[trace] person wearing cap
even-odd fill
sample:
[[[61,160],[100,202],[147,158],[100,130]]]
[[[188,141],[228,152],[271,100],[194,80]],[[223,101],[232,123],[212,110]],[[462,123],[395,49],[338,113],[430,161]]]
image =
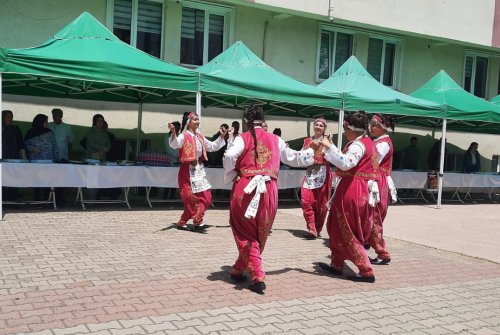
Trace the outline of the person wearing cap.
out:
[[[379,170],[378,189],[379,187],[380,201],[376,205],[374,213],[373,227],[368,244],[373,248],[377,255],[377,258],[370,258],[371,263],[377,265],[384,265],[390,263],[391,256],[388,250],[386,242],[383,237],[383,223],[386,217],[390,201],[397,202],[396,191],[391,177],[393,157],[394,150],[392,141],[387,132],[394,132],[394,119],[389,115],[373,115],[369,124],[369,131],[372,136],[378,153]]]
[[[189,113],[184,113],[181,129],[181,133],[177,134],[174,123],[169,123],[168,125],[171,135],[169,141],[169,145],[174,149],[179,149],[179,161],[181,164],[178,175],[178,181],[181,198],[184,204],[184,211],[177,224],[177,229],[182,230],[192,230],[186,225],[189,220],[193,219],[193,231],[202,232],[208,227],[203,222],[205,212],[212,203],[211,186],[206,177],[203,161],[207,161],[207,152],[212,152],[221,149],[225,144],[224,138],[227,131],[221,127],[219,130],[219,137],[213,142],[206,139],[198,130],[200,122],[197,114],[193,112]]]
[[[262,127],[264,120],[264,112],[261,106],[250,106],[243,113],[243,133],[236,137],[232,143],[228,145],[223,161],[225,172],[224,182],[234,182],[230,199],[230,224],[239,254],[230,274],[232,280],[236,282],[243,282],[247,280],[246,272],[250,275],[251,283],[248,288],[252,291],[262,295],[266,289],[265,280],[265,273],[262,267],[262,254],[265,247],[269,232],[272,227],[277,212],[278,200],[278,180],[280,161],[291,166],[304,167],[313,164],[314,150],[297,151],[288,148],[284,140],[274,134],[265,131]]]
[[[364,246],[368,242],[373,224],[373,215],[374,207],[377,201],[378,192],[376,180],[379,176],[378,165],[378,154],[373,142],[367,135],[369,117],[363,112],[356,112],[347,116],[343,124],[344,133],[348,141],[342,152],[330,140],[330,136],[323,138],[322,142],[325,159],[337,167],[336,174],[340,179],[335,191],[330,212],[327,219],[327,230],[330,237],[329,242],[331,253],[331,264],[319,263],[320,268],[335,276],[343,275],[344,261],[349,259],[359,270],[359,274],[347,276],[351,281],[374,283],[375,278],[372,266]],[[316,146],[314,142],[311,146],[314,150]]]
[[[301,203],[308,232],[302,236],[307,239],[316,239],[322,231],[327,213],[327,203],[330,198],[333,178],[329,162],[324,157],[323,151],[319,147],[314,154],[314,164],[308,167],[301,188]],[[314,121],[314,135],[304,139],[303,150],[308,149],[312,141],[322,141],[325,135],[327,124],[325,118],[319,118]]]

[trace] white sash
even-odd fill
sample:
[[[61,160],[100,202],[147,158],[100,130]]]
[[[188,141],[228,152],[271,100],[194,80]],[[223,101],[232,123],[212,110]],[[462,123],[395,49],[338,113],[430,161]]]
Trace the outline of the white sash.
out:
[[[304,189],[316,189],[321,187],[324,185],[326,178],[326,165],[314,165],[308,167],[306,173],[303,184]]]
[[[397,190],[391,176],[387,176],[387,181],[391,198],[391,202],[393,203],[397,203]]]
[[[369,198],[368,202],[371,207],[375,207],[377,205],[376,204],[380,202],[380,197],[378,185],[377,181],[373,180],[368,180]]]
[[[212,186],[208,181],[206,177],[206,173],[204,169],[204,165],[201,163],[199,163],[194,166],[190,166],[189,173],[190,171],[190,183],[192,191],[192,193],[198,193],[212,188]]]
[[[245,213],[245,217],[248,219],[256,216],[258,210],[261,194],[266,192],[266,181],[270,181],[271,179],[269,176],[255,175],[247,185],[244,190],[245,194],[250,194],[254,189],[256,190],[255,194],[250,203]]]

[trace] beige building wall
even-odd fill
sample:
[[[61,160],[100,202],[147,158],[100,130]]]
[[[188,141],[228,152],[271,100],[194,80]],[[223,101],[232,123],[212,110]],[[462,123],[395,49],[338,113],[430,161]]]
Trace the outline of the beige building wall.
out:
[[[351,22],[389,29],[442,38],[477,44],[491,47],[494,17],[495,0],[477,0],[473,1],[467,0],[421,0],[417,1],[411,0],[316,0],[312,1],[296,0],[255,0],[254,3],[315,15],[332,18],[334,22],[338,21],[342,23]]]

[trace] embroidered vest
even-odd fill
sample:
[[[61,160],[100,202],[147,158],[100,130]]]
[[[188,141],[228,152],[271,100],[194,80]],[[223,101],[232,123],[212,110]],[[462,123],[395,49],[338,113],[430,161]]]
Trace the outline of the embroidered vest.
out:
[[[236,169],[240,174],[242,176],[247,176],[264,175],[276,179],[278,178],[280,163],[280,154],[278,136],[264,131],[260,128],[255,129],[257,144],[258,158],[255,157],[254,144],[252,136],[250,132],[245,132],[240,135],[244,141],[245,147],[236,164]]]
[[[184,134],[184,141],[183,146],[179,150],[179,161],[182,163],[189,163],[197,161],[198,159],[196,151],[196,141],[194,135],[187,131]],[[204,136],[200,134],[195,134],[201,142],[202,146],[202,155],[201,157],[203,161],[207,161],[207,156],[205,147],[204,142]]]
[[[364,155],[361,159],[356,166],[346,171],[342,171],[339,169],[335,170],[337,175],[343,177],[348,177],[356,179],[373,180],[378,180],[379,168],[378,157],[378,153],[372,140],[367,136],[360,138],[359,141],[365,145],[365,151]],[[344,148],[343,152],[346,153],[348,148],[354,141],[350,141]]]
[[[386,142],[389,146],[389,151],[382,160],[379,165],[379,172],[387,176],[391,175],[392,171],[393,151],[393,145],[392,140],[387,136],[383,137],[375,140],[374,142],[375,146],[377,143]]]
[[[314,152],[314,164],[324,165],[328,165],[328,162],[324,158],[324,154],[322,150],[322,148],[320,148]],[[312,138],[308,137],[304,139],[303,150],[308,149],[312,141]]]

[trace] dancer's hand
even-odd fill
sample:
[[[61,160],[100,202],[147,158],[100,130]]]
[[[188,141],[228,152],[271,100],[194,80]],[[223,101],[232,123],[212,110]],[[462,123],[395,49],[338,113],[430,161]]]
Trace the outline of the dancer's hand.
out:
[[[323,146],[327,148],[331,148],[332,146],[332,144],[331,135],[326,135],[328,136],[324,136],[321,142]]]
[[[309,146],[315,151],[319,150],[321,147],[322,146],[322,142],[317,140],[313,140],[310,144]]]
[[[222,138],[224,138],[226,134],[229,131],[227,130],[223,127],[220,127],[219,132],[219,136]]]

